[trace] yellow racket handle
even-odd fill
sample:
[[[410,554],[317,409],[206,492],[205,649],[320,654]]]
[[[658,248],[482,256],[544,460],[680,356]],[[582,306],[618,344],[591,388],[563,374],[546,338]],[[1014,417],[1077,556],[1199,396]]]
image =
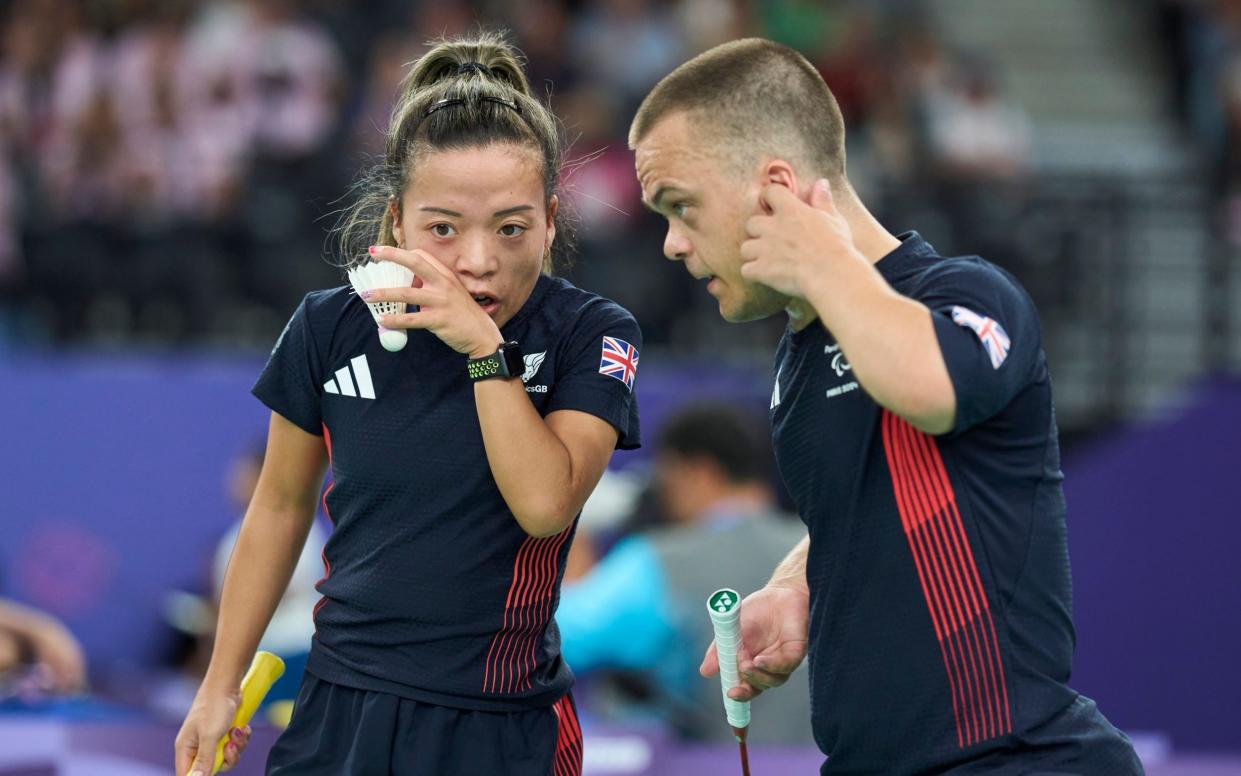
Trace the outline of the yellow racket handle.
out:
[[[259,651],[255,656],[241,684],[241,701],[230,729],[217,744],[212,776],[218,773],[224,762],[224,752],[232,729],[246,726],[275,681],[283,675],[285,669],[284,662],[277,656],[269,652]]]

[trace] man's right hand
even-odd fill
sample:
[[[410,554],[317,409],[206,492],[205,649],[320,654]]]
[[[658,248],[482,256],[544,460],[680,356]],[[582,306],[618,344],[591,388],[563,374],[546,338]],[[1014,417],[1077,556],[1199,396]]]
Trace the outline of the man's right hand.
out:
[[[767,586],[749,595],[742,602],[740,619],[741,641],[737,650],[738,669],[742,679],[741,683],[728,691],[728,696],[739,701],[749,701],[763,691],[783,684],[804,659],[807,648],[809,597],[805,590],[792,587]],[[704,678],[714,676],[719,673],[718,654],[713,640],[699,669]]]
[[[175,741],[175,771],[177,776],[209,776],[212,772],[217,744],[224,735],[229,734],[229,741],[225,748],[222,771],[227,771],[236,765],[249,740],[251,727],[230,728],[240,702],[240,691],[213,691],[205,686],[200,689]]]

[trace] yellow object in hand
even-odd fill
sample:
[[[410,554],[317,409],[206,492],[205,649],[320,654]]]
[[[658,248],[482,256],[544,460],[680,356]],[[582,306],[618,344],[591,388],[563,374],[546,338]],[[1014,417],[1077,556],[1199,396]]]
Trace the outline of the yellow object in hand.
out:
[[[229,734],[233,728],[240,728],[247,725],[275,681],[281,677],[285,670],[284,662],[277,656],[269,652],[259,651],[255,656],[241,684],[241,700],[230,729],[217,744],[212,775],[217,774],[224,763],[224,750],[229,740]]]

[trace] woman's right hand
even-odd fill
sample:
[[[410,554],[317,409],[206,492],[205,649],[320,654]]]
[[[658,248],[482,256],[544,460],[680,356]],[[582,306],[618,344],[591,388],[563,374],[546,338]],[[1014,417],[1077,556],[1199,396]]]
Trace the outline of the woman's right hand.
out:
[[[211,776],[218,742],[227,734],[230,739],[224,750],[224,764],[221,770],[226,771],[236,765],[249,740],[251,731],[250,727],[231,728],[240,700],[240,689],[226,690],[213,689],[204,684],[200,689],[175,741],[175,776]]]

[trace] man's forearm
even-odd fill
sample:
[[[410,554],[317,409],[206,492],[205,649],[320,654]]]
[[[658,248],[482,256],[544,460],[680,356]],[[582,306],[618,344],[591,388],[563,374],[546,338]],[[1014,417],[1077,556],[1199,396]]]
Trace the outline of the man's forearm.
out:
[[[783,587],[797,590],[808,593],[808,585],[806,577],[806,567],[810,540],[808,535],[792,549],[789,553],[777,566],[771,579],[768,583],[767,587]]]

